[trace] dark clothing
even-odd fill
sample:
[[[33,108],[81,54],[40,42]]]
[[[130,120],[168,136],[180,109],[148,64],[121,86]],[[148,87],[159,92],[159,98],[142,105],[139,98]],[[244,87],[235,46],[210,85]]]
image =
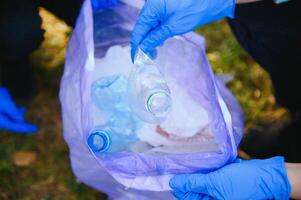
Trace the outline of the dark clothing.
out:
[[[52,12],[56,15],[64,20],[69,26],[74,26],[82,1],[83,0],[12,0],[1,0],[0,5],[0,53],[1,59],[13,59],[25,57],[31,52],[37,48],[40,44],[43,39],[43,32],[41,29],[41,19],[38,13],[38,7],[40,6],[44,7]]]
[[[289,2],[280,4],[276,4],[271,0],[267,0],[253,3],[237,5],[235,15],[235,19],[231,20],[231,19],[228,20],[234,34],[241,45],[263,68],[269,72],[273,83],[275,94],[278,103],[292,111],[296,112],[301,112],[301,94],[300,90],[301,86],[299,70],[301,66],[301,0],[292,0]]]
[[[299,72],[301,65],[301,0],[292,0],[286,3],[275,5],[272,0],[267,0],[259,2],[239,5],[236,6],[235,19],[228,19],[231,28],[238,41],[242,46],[254,59],[258,63],[270,74],[273,83],[275,96],[279,104],[287,108],[294,114],[301,113],[301,77]],[[248,137],[241,144],[241,148],[256,157],[269,157],[277,155],[281,155],[285,156],[286,160],[292,162],[301,162],[300,146],[301,136],[301,116],[294,118],[290,124],[285,127],[285,129],[269,136],[267,132],[250,133]],[[276,141],[275,145],[272,145],[271,151],[268,150],[269,143]],[[266,142],[265,136],[270,142]]]
[[[74,26],[78,14],[83,0],[1,0],[0,3],[0,84],[8,87],[12,94],[16,98],[30,96],[34,91],[34,82],[33,71],[28,61],[28,58],[31,53],[38,48],[42,41],[44,32],[41,28],[41,19],[38,12],[38,7],[41,6],[46,8],[65,21],[69,26]]]

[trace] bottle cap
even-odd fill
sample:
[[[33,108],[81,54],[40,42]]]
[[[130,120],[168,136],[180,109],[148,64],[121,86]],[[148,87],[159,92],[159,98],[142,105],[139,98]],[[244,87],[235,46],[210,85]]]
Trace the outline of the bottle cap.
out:
[[[106,152],[109,148],[111,144],[111,140],[109,134],[107,132],[100,130],[96,130],[98,131],[93,131],[88,138],[88,142],[87,140],[89,146],[93,152]]]

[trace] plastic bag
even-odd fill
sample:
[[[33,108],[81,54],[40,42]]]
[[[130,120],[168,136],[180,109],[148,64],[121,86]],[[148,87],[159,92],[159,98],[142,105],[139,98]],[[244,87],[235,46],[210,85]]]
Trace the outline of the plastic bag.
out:
[[[154,63],[166,81],[171,93],[172,103],[172,109],[165,121],[160,124],[149,124],[133,114],[126,96],[129,75],[134,67],[130,59],[129,49],[130,34],[144,0],[124,0],[117,6],[107,10],[92,12],[91,3],[87,0],[83,5],[78,21],[70,39],[66,55],[66,60],[64,73],[61,83],[60,97],[62,108],[64,136],[70,150],[70,157],[73,171],[79,180],[108,194],[111,198],[130,199],[173,199],[169,192],[169,180],[175,174],[202,172],[209,172],[222,166],[236,158],[238,145],[242,135],[243,123],[243,113],[237,101],[227,88],[214,75],[206,58],[204,38],[194,33],[190,33],[169,39],[162,47],[158,48],[158,56]],[[95,97],[93,95],[93,86],[101,88]],[[105,135],[99,130],[105,130]],[[100,102],[95,104],[95,99]],[[107,147],[104,143],[110,143]]]

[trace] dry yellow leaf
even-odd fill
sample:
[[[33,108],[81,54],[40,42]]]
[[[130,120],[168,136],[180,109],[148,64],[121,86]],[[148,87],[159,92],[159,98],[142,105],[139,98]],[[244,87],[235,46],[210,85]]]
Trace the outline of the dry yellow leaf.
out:
[[[13,158],[13,163],[17,166],[22,166],[22,167],[31,165],[36,159],[37,157],[35,152],[29,151],[21,151],[14,153]]]

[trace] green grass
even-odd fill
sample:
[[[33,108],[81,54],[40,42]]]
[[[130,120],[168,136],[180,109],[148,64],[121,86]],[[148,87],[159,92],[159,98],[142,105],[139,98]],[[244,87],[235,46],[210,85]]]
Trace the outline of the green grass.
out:
[[[234,76],[234,79],[228,85],[231,90],[239,101],[245,113],[245,123],[247,127],[259,121],[269,121],[282,120],[288,116],[285,110],[276,105],[275,99],[273,95],[271,81],[269,76],[240,46],[231,32],[230,28],[224,20],[208,25],[196,30],[207,39],[207,52],[208,58],[216,74],[230,74]]]
[[[68,149],[63,139],[60,112],[60,105],[57,97],[59,86],[59,82],[62,72],[63,66],[64,52],[67,41],[67,37],[71,30],[68,27],[43,10],[41,11],[44,21],[43,26],[47,31],[45,35],[46,39],[39,50],[32,57],[33,62],[36,66],[36,73],[38,80],[40,93],[28,104],[28,119],[33,122],[39,125],[40,130],[37,135],[17,135],[0,131],[0,199],[22,199],[26,200],[33,199],[49,200],[56,199],[105,199],[105,196],[87,186],[76,182],[71,170],[69,160]],[[230,74],[234,75],[234,80],[229,83],[229,86],[241,104],[246,114],[245,121],[247,126],[263,120],[273,120],[281,118],[285,115],[285,111],[277,106],[273,97],[271,83],[267,73],[262,70],[241,48],[231,33],[225,21],[220,21],[213,24],[207,25],[197,31],[206,37],[207,43],[207,52],[209,60],[214,70],[218,74]],[[13,154],[21,151],[28,151],[34,153],[37,157],[36,161],[25,167],[19,167],[14,164],[13,159]]]

